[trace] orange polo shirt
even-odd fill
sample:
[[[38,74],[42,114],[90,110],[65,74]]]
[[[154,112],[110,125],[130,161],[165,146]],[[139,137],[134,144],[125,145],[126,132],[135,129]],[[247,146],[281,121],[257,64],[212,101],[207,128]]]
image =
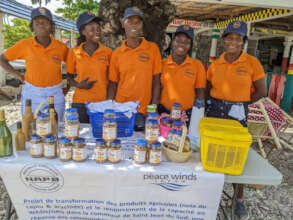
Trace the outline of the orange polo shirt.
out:
[[[159,49],[157,45],[142,38],[142,42],[137,48],[133,49],[126,46],[126,41],[123,42],[121,46],[114,51],[111,59],[109,79],[114,82],[118,82],[118,86],[116,94],[116,102],[138,101],[140,102],[138,112],[145,114],[147,105],[150,104],[152,96],[152,79],[154,75],[161,73],[161,57]]]
[[[37,87],[47,87],[54,86],[60,84],[62,80],[61,65],[62,61],[66,60],[68,50],[66,45],[55,39],[51,36],[51,42],[49,46],[45,48],[36,41],[35,37],[21,40],[13,46],[9,48],[5,51],[4,56],[10,61],[14,60],[19,59],[25,60],[26,66],[25,81]]]
[[[206,72],[203,65],[199,60],[193,59],[187,56],[183,63],[179,65],[173,62],[172,55],[162,61],[162,69],[161,82],[163,86],[163,90],[162,88],[160,103],[170,110],[172,108],[172,104],[176,102],[181,104],[183,110],[186,110],[192,108],[196,95],[195,88],[206,88]]]
[[[100,44],[98,48],[92,56],[88,55],[83,48],[84,43],[79,46],[70,50],[67,58],[66,69],[67,73],[72,74],[77,74],[77,79],[75,80],[79,83],[89,77],[89,81],[97,81],[92,88],[87,90],[83,89],[75,88],[73,99],[73,103],[78,103],[97,102],[106,100],[107,95],[108,77],[108,73],[112,51],[111,49]]]
[[[219,59],[212,63],[208,70],[207,76],[207,80],[211,82],[212,86],[210,93],[211,97],[222,100],[230,101],[235,102],[246,102],[250,101],[251,97],[250,89],[254,82],[264,77],[265,77],[264,69],[258,59],[244,52],[243,51],[239,58],[231,64],[226,61],[224,57],[225,53],[222,54]]]

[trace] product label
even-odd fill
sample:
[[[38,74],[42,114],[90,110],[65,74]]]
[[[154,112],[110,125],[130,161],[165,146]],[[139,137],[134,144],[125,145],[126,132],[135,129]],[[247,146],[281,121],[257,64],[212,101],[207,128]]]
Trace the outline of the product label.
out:
[[[181,110],[173,109],[171,113],[171,118],[174,119],[180,119],[181,117]]]
[[[37,123],[36,127],[36,131],[39,136],[46,136],[50,134],[51,132],[51,124],[49,123]]]
[[[103,130],[103,139],[106,140],[112,140],[116,139],[117,135],[117,133],[116,135],[117,131],[116,127],[104,127]]]
[[[73,153],[72,157],[74,159],[72,160],[81,161],[87,158],[87,154],[86,149],[73,149]]]
[[[56,156],[56,149],[55,144],[44,144],[44,156],[47,157],[51,157]]]
[[[60,156],[59,154],[60,159],[65,160],[70,160],[72,157],[72,148],[60,148]]]
[[[154,151],[150,151],[149,162],[153,164],[159,164],[161,161],[161,151],[156,152]]]
[[[80,136],[79,135],[79,125],[77,124],[75,125],[69,125],[65,126],[65,136],[69,138],[76,137]]]
[[[117,150],[115,150],[109,149],[109,156],[108,154],[109,161],[113,162],[117,162],[121,160],[122,158],[122,153],[121,149]]]
[[[157,140],[159,136],[159,129],[157,128],[147,128],[145,132],[145,136],[147,140]]]
[[[38,156],[43,154],[43,145],[40,143],[36,144],[31,144],[30,147],[30,154],[33,156]]]
[[[103,161],[107,160],[107,150],[106,148],[104,149],[96,149],[94,150],[95,154],[95,160],[98,161]]]
[[[134,154],[134,161],[139,162],[137,163],[142,163],[146,162],[146,151],[139,151],[135,149]]]

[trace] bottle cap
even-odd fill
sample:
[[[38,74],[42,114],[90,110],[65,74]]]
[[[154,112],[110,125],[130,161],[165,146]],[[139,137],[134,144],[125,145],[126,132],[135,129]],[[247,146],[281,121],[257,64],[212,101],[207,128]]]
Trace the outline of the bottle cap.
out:
[[[32,135],[31,136],[31,140],[33,140],[37,141],[41,140],[41,137],[39,135],[35,134],[34,134]]]
[[[65,137],[60,137],[62,138],[59,138],[58,142],[61,144],[69,144],[70,142],[70,140],[69,139]]]
[[[158,118],[158,114],[154,112],[150,112],[148,115],[149,118]]]
[[[119,139],[115,139],[114,141],[110,143],[110,146],[113,147],[117,147],[121,145],[121,141]]]
[[[56,136],[51,134],[51,135],[46,136],[44,139],[46,142],[51,142],[56,141]]]
[[[17,129],[21,129],[22,127],[22,123],[21,122],[17,122]]]
[[[141,147],[146,147],[147,145],[147,141],[144,139],[139,139],[137,140],[136,141],[136,145],[140,146]]]
[[[83,138],[77,138],[73,140],[73,144],[84,144],[85,143],[85,139]]]
[[[66,118],[67,121],[78,121],[78,116],[76,115],[68,115]]]
[[[106,144],[106,142],[102,139],[96,139],[96,146],[105,146]]]
[[[78,112],[77,108],[68,108],[67,107],[66,112],[71,113],[77,113]]]
[[[175,107],[180,108],[181,106],[181,104],[177,103],[173,103],[173,107]]]
[[[157,149],[161,148],[161,143],[160,142],[156,142],[151,144],[151,148]]]
[[[31,106],[31,99],[26,99],[25,104],[25,106]]]
[[[169,123],[170,119],[167,117],[165,117],[161,119],[163,123]]]
[[[175,120],[173,123],[173,125],[177,127],[181,127],[182,126],[182,122],[178,120]]]
[[[105,109],[104,114],[115,114],[115,113],[114,109]]]
[[[154,125],[158,124],[158,121],[157,120],[149,119],[147,120],[147,124]]]

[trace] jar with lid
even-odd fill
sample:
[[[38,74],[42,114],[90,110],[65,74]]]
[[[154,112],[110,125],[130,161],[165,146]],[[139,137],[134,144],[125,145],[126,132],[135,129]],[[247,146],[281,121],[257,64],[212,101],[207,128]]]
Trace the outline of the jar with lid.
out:
[[[171,127],[170,119],[167,117],[165,117],[161,119],[161,122],[163,126],[167,127]]]
[[[147,141],[144,139],[138,139],[136,142],[136,144],[134,150],[134,154],[133,158],[135,163],[140,164],[144,164],[146,162],[147,156]]]
[[[181,139],[182,134],[182,130],[175,130],[175,133],[173,137],[173,142],[172,143],[177,147],[179,147]]]
[[[177,103],[173,103],[171,113],[171,119],[174,120],[180,120],[181,116],[181,104]]]
[[[41,114],[38,114],[36,122],[36,126],[37,134],[41,137],[45,137],[51,134],[51,123],[49,118],[49,114],[43,113],[39,113]]]
[[[84,138],[77,138],[73,140],[73,151],[72,158],[74,161],[81,162],[85,161],[87,158],[87,150]]]
[[[72,159],[72,146],[71,142],[68,138],[64,137],[61,137],[58,142],[59,154],[59,158],[60,160],[66,162],[64,161],[68,161]]]
[[[159,115],[156,113],[152,112],[148,114],[147,119],[147,120],[151,119],[149,120],[158,120]]]
[[[79,127],[80,125],[78,116],[74,115],[69,115],[66,117],[65,128],[64,126],[65,132],[64,131],[65,135],[68,139],[74,139],[78,137],[79,135]]]
[[[175,120],[174,122],[173,120],[172,127],[173,129],[180,130],[182,129],[182,122],[179,120]]]
[[[36,134],[32,134],[34,135],[31,135],[30,140],[30,155],[35,158],[38,158],[43,156],[43,145],[42,140],[40,136]]]
[[[162,151],[161,144],[160,142],[154,142],[156,143],[152,143],[150,147],[151,147],[149,151],[149,163],[152,165],[159,165],[161,162],[161,155]]]
[[[107,145],[106,147],[106,142],[102,139],[98,139],[97,138],[96,143],[94,150],[94,157],[96,161],[96,162],[101,163],[103,163],[107,161],[108,154]]]
[[[114,110],[115,109],[105,109],[104,114],[104,119],[109,118],[117,119],[116,118],[116,114]]]
[[[78,111],[77,108],[68,108],[65,110],[64,117],[64,123],[66,123],[66,120],[67,116],[71,115],[75,115],[75,116],[79,117]]]
[[[169,131],[166,139],[167,143],[171,143],[172,144],[173,143],[174,135],[176,134],[176,130],[174,129],[170,129]]]
[[[117,137],[117,124],[115,119],[111,118],[107,118],[104,120],[103,127],[103,139],[108,142],[114,141]]]
[[[47,159],[51,159],[56,158],[57,154],[56,140],[56,136],[54,135],[48,135],[48,136],[44,138],[44,145],[43,143],[44,151],[44,157],[49,158]]]
[[[156,142],[158,140],[159,136],[159,127],[158,122],[157,120],[153,120],[151,119],[146,121],[145,135],[145,139],[150,143]]]
[[[114,140],[114,141],[110,143],[110,146],[108,152],[108,160],[113,163],[119,163],[122,159],[122,152],[121,141],[118,139]]]

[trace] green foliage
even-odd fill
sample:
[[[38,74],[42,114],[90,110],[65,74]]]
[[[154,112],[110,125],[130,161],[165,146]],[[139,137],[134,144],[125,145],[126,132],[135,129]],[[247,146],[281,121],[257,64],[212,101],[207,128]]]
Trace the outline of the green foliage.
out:
[[[3,26],[4,42],[4,48],[6,48],[10,47],[16,43],[18,41],[25,38],[29,38],[33,36],[33,34],[30,29],[29,26],[29,21],[23,19],[17,18],[13,18],[12,21],[13,25],[4,24]]]
[[[99,1],[97,0],[61,0],[64,6],[63,8],[58,8],[56,11],[56,13],[61,14],[64,18],[76,21],[79,15],[80,14],[85,11],[90,11],[94,13],[95,14],[97,14],[99,9]]]
[[[38,4],[39,4],[40,8],[42,5],[43,0],[31,0],[31,2],[33,5]],[[52,1],[50,0],[44,0],[45,5],[46,5]]]

